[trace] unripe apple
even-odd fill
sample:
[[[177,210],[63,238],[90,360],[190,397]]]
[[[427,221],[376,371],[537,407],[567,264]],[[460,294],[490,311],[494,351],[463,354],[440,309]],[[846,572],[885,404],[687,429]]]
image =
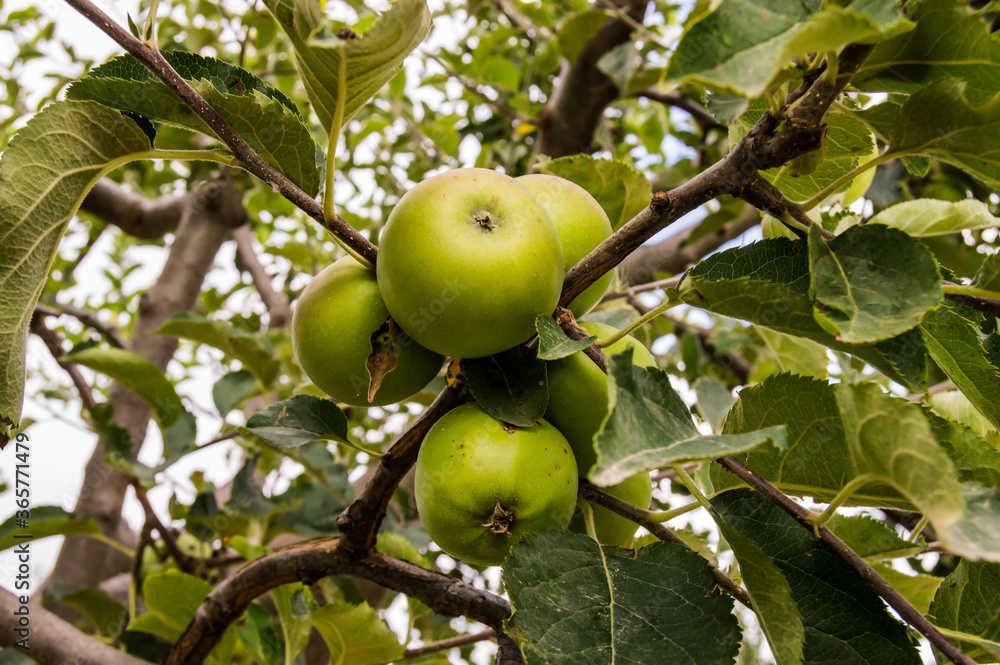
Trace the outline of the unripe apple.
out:
[[[429,536],[446,552],[459,559],[478,565],[499,565],[507,555],[513,543],[525,535],[539,531],[565,528],[572,517],[577,496],[578,476],[574,456],[565,438],[551,425],[542,420],[527,428],[515,427],[497,421],[474,403],[461,406],[444,415],[428,432],[420,448],[416,464],[414,491],[421,520]]]
[[[608,376],[581,351],[561,359],[548,363],[549,401],[545,416],[568,440],[573,449],[581,475],[588,475],[596,462],[594,438],[608,412]],[[595,529],[598,541],[606,545],[630,546],[637,528],[635,524],[605,508],[591,504],[594,513]],[[651,499],[652,483],[647,473],[639,473],[616,485],[599,488],[604,492],[644,509],[648,508]],[[609,356],[631,347],[633,351],[633,364],[643,367],[657,366],[655,359],[643,345],[630,335],[603,349]],[[587,332],[600,338],[605,338],[617,332],[613,327],[598,322],[580,322]],[[577,517],[570,526],[573,531],[585,532],[585,524]]]
[[[543,174],[530,174],[515,179],[531,191],[546,209],[555,226],[562,244],[565,267],[567,271],[612,234],[612,227],[607,215],[598,202],[583,188],[564,178]],[[592,309],[606,293],[612,281],[613,273],[608,271],[572,301],[569,308],[578,319]]]
[[[381,297],[374,272],[350,257],[345,257],[324,269],[306,287],[295,306],[292,322],[292,341],[295,354],[303,369],[316,386],[338,401],[357,406],[379,406],[404,400],[418,392],[437,375],[444,361],[441,356],[424,348],[398,330],[395,341],[397,366],[386,374],[372,401],[368,401],[370,375],[366,363],[372,352],[372,334],[380,328],[389,316]]]
[[[422,346],[445,355],[468,358],[488,356],[517,345],[534,334],[536,316],[554,311],[561,290],[564,264],[559,236],[545,208],[529,190],[508,176],[485,169],[456,169],[427,179],[409,190],[394,207],[381,234],[377,263],[378,283],[386,305],[397,324]]]

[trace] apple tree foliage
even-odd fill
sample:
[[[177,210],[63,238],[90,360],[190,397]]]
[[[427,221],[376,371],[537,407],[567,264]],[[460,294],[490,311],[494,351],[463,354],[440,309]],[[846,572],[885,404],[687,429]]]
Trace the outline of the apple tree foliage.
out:
[[[563,663],[921,663],[919,624],[887,609],[889,587],[941,637],[922,657],[945,661],[941,638],[980,664],[1000,662],[1000,218],[1000,6],[980,0],[705,1],[585,0],[399,0],[373,8],[357,0],[162,0],[132,8],[124,35],[147,50],[94,63],[63,41],[70,5],[0,8],[0,33],[14,41],[14,58],[0,68],[7,98],[0,114],[0,436],[12,460],[15,440],[47,412],[76,421],[98,442],[96,468],[136,489],[168,498],[169,515],[146,510],[146,526],[129,541],[81,497],[75,514],[53,505],[32,507],[33,537],[118,543],[132,557],[115,567],[108,547],[87,550],[83,564],[108,573],[90,584],[52,583],[39,592],[46,606],[81,630],[77,644],[106,649],[106,662],[302,663],[481,662],[491,650],[464,638],[477,620],[496,631],[498,663]],[[559,175],[589,190],[622,235],[659,213],[667,230],[634,251],[598,250],[617,267],[612,292],[588,317],[623,328],[657,305],[668,305],[634,333],[655,352],[660,368],[634,368],[627,353],[607,359],[610,411],[594,441],[599,458],[589,477],[598,489],[648,471],[655,481],[654,511],[678,510],[665,525],[637,539],[634,550],[603,546],[582,534],[543,531],[517,542],[499,574],[444,557],[420,525],[406,473],[428,423],[465,398],[510,423],[545,410],[545,364],[589,346],[563,318],[538,317],[538,345],[452,366],[410,401],[379,409],[339,408],[308,382],[292,355],[285,314],[314,273],[345,254],[308,208],[321,202],[372,242],[399,196],[431,174],[460,165]],[[169,275],[156,280],[142,267],[163,261],[177,224],[156,234],[129,228],[93,187],[149,208],[184,200],[221,172],[240,189],[252,253],[220,251],[193,307],[174,312],[154,332],[181,340],[160,362],[130,342]],[[226,446],[238,472],[219,487],[198,470],[178,486],[169,469],[207,445]],[[116,423],[116,386],[138,397],[164,443],[158,458]],[[248,147],[242,154],[148,66],[156,53]],[[303,194],[296,202],[247,171],[251,153]],[[773,494],[746,487],[723,460],[743,463]],[[782,508],[802,498],[814,513],[805,526]],[[0,663],[29,662],[3,634]],[[2,548],[18,544],[14,516],[0,525]],[[879,588],[848,562],[852,552],[886,583]],[[40,361],[35,336],[44,341],[60,364]],[[840,551],[816,537],[822,527],[847,545]],[[702,516],[683,527],[684,506]],[[426,653],[411,649],[455,638]]]

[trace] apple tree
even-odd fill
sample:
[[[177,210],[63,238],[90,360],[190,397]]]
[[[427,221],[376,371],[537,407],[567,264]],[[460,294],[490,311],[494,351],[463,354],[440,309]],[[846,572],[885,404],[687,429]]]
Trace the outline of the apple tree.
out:
[[[983,0],[714,1],[673,4],[656,0],[394,0],[371,7],[359,0],[145,0],[114,18],[91,0],[9,5],[0,28],[12,45],[0,117],[0,433],[3,491],[0,663],[259,664],[504,663],[1000,663],[1000,195],[1000,6]],[[493,279],[468,279],[482,263],[453,233],[398,235],[377,248],[401,199],[433,176],[487,168],[495,181],[542,173],[585,192],[609,227],[574,253],[561,229],[562,271],[552,229],[522,246]],[[439,502],[484,493],[479,480],[447,447],[494,425],[524,438],[497,453],[519,506],[543,506],[530,530],[499,502],[482,524],[500,546],[488,557],[460,534],[460,514]],[[60,467],[60,445],[95,446],[67,506],[31,503],[31,486]],[[409,376],[413,317],[371,315],[384,299],[391,309],[413,305],[428,323],[448,312],[446,330],[426,337],[420,377]],[[514,277],[544,244],[555,253],[527,271],[554,275],[550,300],[526,301]],[[118,54],[96,63],[66,39],[82,17]],[[64,537],[46,580],[24,571],[36,540]],[[547,199],[524,180],[519,204],[487,183],[478,191],[519,214]],[[60,418],[85,431],[84,443],[45,440],[41,422]],[[443,223],[455,189],[420,202],[428,228]],[[479,304],[460,310],[445,286],[426,304],[413,295],[434,277]],[[402,297],[389,298],[384,273],[405,260],[421,268],[399,281]],[[319,293],[325,269],[339,261],[353,281]],[[549,495],[547,463],[575,484],[566,496]],[[398,378],[402,394],[370,406]],[[495,219],[484,213],[476,232],[492,233]]]

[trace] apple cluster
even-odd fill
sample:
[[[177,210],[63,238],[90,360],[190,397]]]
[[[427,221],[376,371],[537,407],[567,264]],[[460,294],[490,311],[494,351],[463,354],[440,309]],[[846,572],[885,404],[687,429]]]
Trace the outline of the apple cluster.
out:
[[[381,234],[375,272],[348,256],[321,271],[301,294],[292,319],[292,341],[297,359],[313,383],[336,400],[357,406],[377,406],[403,401],[424,388],[439,373],[445,357],[472,358],[491,356],[532,338],[537,315],[555,311],[565,272],[611,234],[611,224],[599,203],[577,184],[552,175],[529,175],[518,178],[479,168],[447,171],[419,183],[404,195],[391,212]],[[466,404],[445,415],[426,435],[416,465],[415,490],[418,510],[427,532],[444,551],[478,565],[499,565],[517,538],[538,530],[567,527],[583,532],[583,522],[571,522],[577,499],[577,477],[588,473],[597,460],[592,441],[608,411],[607,377],[581,352],[548,364],[550,398],[547,413],[535,426],[523,428],[496,421],[476,404]],[[636,525],[602,508],[594,507],[595,534],[603,544],[629,546]],[[643,508],[649,504],[652,484],[644,473],[606,491]],[[569,306],[576,317],[584,316],[603,297],[612,279],[610,272],[585,290]],[[610,354],[632,345],[636,364],[655,365],[648,351],[629,336],[606,349]],[[602,338],[615,329],[589,321],[583,326]]]

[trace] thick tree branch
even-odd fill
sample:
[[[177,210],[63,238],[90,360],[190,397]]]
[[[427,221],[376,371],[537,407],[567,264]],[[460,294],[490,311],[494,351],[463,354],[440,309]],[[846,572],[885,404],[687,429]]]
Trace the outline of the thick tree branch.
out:
[[[747,207],[741,215],[712,233],[689,244],[688,240],[698,225],[694,225],[656,244],[642,245],[629,255],[623,263],[625,270],[625,281],[631,285],[645,284],[653,278],[657,272],[664,272],[675,275],[679,275],[724,244],[738,237],[760,223],[761,215],[754,207]]]
[[[563,62],[559,76],[561,80],[540,119],[541,123],[536,153],[555,158],[582,152],[590,152],[594,134],[606,108],[620,93],[614,82],[598,68],[597,64],[601,57],[629,39],[633,28],[628,23],[612,17],[581,50],[575,62]],[[635,21],[642,22],[648,4],[647,0],[616,0],[615,4],[623,9]]]
[[[374,549],[377,534],[392,495],[399,483],[416,461],[420,444],[429,429],[444,415],[459,405],[459,400],[452,388],[445,388],[429,406],[418,417],[383,456],[361,494],[338,518],[337,525],[342,534],[341,553],[347,556],[363,556]]]
[[[108,179],[100,179],[82,202],[81,210],[91,214],[108,224],[116,226],[127,234],[144,239],[155,239],[175,230],[180,222],[186,195],[182,194],[160,196],[155,199],[148,199],[144,196],[133,192]]]
[[[29,649],[18,648],[14,646],[21,637],[17,632],[20,627],[19,616],[14,613],[21,607],[18,597],[5,589],[0,589],[0,647],[13,647],[42,665],[150,665],[147,661],[141,660],[90,637],[36,603],[29,605],[30,634]]]
[[[192,309],[196,303],[205,276],[211,268],[216,254],[233,229],[246,222],[246,213],[242,203],[242,193],[227,174],[217,172],[211,181],[204,182],[188,194],[180,223],[161,273],[152,287],[140,298],[138,316],[129,349],[163,370],[178,347],[176,338],[156,334],[158,330],[170,315]],[[121,524],[121,509],[129,477],[105,464],[105,447],[99,442],[87,464],[75,511],[81,517],[92,517],[99,523],[104,534],[115,538]],[[67,538],[62,548],[49,581],[74,590],[94,586],[102,580],[128,568],[129,562],[124,556],[92,538]],[[116,382],[109,392],[109,401],[114,407],[113,422],[126,431],[133,453],[138,453],[144,439],[151,412],[145,402]]]
[[[580,478],[579,493],[581,497],[595,504],[603,507],[634,522],[644,528],[661,541],[681,545],[690,549],[688,544],[662,523],[648,521],[640,511],[630,504],[615,497],[605,494],[587,480]],[[717,585],[749,609],[753,609],[751,600],[746,590],[718,568],[713,568],[713,572]]]
[[[275,290],[272,285],[270,276],[260,261],[254,249],[249,225],[243,225],[233,230],[232,234],[236,244],[236,253],[244,271],[248,272],[256,289],[268,311],[268,329],[275,329],[282,328],[291,321],[292,311],[284,294]]]
[[[431,571],[377,552],[372,552],[360,558],[353,558],[338,546],[340,541],[336,538],[308,542],[268,554],[242,567],[209,594],[165,661],[163,665],[188,665],[202,662],[220,638],[226,627],[239,618],[255,598],[278,586],[298,581],[308,584],[332,574],[349,574],[373,581],[380,585],[420,600],[437,612],[449,616],[462,615],[497,629],[512,612],[509,603],[497,595],[476,588],[448,575]]]
[[[89,0],[65,0],[73,7],[98,27],[143,64],[182,100],[229,147],[244,169],[262,180],[322,225],[332,234],[374,266],[377,250],[371,242],[336,214],[332,220],[326,220],[321,205],[260,157],[233,129],[170,65],[158,51],[134,37],[111,19]]]
[[[974,665],[974,661],[943,635],[897,591],[890,585],[866,562],[824,526],[818,526],[810,519],[813,514],[758,475],[732,457],[724,457],[715,461],[749,485],[794,518],[805,528],[818,534],[819,538],[858,573],[901,618],[927,638],[932,644],[954,662],[960,665]]]

